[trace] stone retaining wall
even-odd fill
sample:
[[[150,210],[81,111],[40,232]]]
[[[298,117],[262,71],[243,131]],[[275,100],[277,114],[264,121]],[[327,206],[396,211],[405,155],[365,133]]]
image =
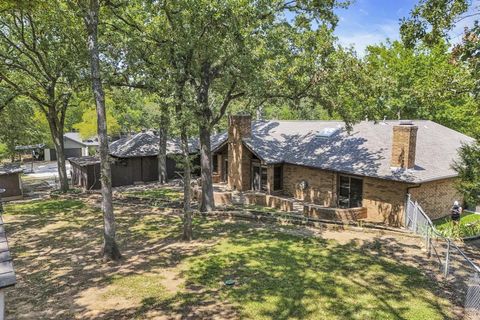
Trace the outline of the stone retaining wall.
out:
[[[266,202],[268,207],[275,208],[284,211],[289,212],[293,211],[293,200],[283,198],[275,196],[270,195],[266,195]]]
[[[266,195],[264,194],[248,193],[246,193],[244,194],[245,204],[253,205],[266,206],[267,202],[266,201]]]
[[[214,192],[214,197],[215,205],[228,205],[232,204],[232,193],[230,192]],[[194,187],[191,189],[192,193],[192,198],[198,201],[200,201],[202,193],[201,188],[199,187]]]
[[[304,206],[304,215],[310,218],[324,219],[325,220],[341,221],[345,222],[350,221],[356,221],[367,218],[367,208],[351,208],[347,209],[337,208],[322,207],[317,205],[308,204]]]
[[[294,201],[291,199],[270,195],[255,193],[245,193],[244,196],[246,204],[256,205],[269,207],[281,210],[287,212],[293,212],[293,205]]]

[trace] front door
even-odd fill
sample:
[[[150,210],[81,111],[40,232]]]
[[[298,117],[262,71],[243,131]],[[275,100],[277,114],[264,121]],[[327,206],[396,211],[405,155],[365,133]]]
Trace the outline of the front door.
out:
[[[252,189],[258,191],[262,190],[261,189],[261,166],[258,164],[252,164]]]
[[[224,161],[224,165],[222,169],[222,178],[223,182],[228,182],[228,169],[229,171],[228,162],[228,158],[225,158]]]

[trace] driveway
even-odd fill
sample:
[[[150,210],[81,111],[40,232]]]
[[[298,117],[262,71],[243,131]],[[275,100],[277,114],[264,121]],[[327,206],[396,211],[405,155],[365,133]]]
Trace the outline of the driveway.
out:
[[[43,162],[33,162],[33,172],[32,169],[32,164],[28,162],[24,163],[21,167],[24,169],[24,173],[22,176],[22,180],[25,192],[30,195],[39,191],[44,191],[59,188],[58,170],[56,161]],[[67,161],[66,167],[67,173],[67,177],[70,178],[70,165]]]
[[[56,161],[43,161],[39,162],[33,162],[33,173],[32,170],[32,164],[27,162],[22,165],[26,177],[33,179],[51,179],[58,178],[58,170]],[[70,164],[67,160],[66,166],[67,176],[70,177]]]

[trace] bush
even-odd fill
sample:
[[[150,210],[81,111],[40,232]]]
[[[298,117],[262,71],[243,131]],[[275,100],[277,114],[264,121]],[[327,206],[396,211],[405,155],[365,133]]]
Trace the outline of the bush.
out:
[[[450,217],[447,217],[433,222],[434,223],[438,231],[447,237],[456,239],[460,238],[471,237],[475,236],[480,235],[480,214],[476,214],[465,210],[462,214],[461,219],[457,225],[454,224]]]
[[[2,143],[0,143],[0,160],[6,159],[9,158],[9,151],[7,147],[8,146]]]

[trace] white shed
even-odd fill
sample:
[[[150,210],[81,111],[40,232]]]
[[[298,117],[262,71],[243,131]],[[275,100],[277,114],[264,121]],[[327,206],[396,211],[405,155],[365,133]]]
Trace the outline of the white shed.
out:
[[[65,158],[75,157],[88,156],[97,149],[99,144],[97,138],[82,139],[78,132],[69,132],[64,134],[64,146]],[[55,149],[48,148],[44,150],[45,161],[56,161],[56,154]]]

